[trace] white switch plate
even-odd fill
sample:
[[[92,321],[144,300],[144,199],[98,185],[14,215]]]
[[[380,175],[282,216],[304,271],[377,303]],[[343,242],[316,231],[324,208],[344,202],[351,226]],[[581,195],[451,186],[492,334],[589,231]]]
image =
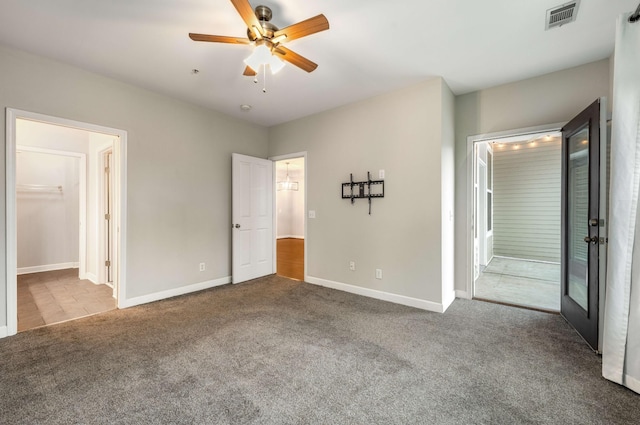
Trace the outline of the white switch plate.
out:
[[[382,279],[382,269],[376,269],[375,273],[376,275],[376,279]]]
[[[385,177],[385,171],[386,170],[382,169],[380,170],[379,171],[379,179],[384,179]]]
[[[312,219],[316,218],[316,214],[315,210],[309,210],[308,212],[308,216],[311,220]]]

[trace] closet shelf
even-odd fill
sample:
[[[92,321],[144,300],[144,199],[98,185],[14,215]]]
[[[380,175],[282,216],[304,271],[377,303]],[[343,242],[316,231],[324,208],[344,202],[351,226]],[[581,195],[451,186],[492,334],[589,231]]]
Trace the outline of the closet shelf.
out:
[[[64,188],[60,185],[48,185],[26,184],[16,186],[16,191],[21,192],[62,192]]]

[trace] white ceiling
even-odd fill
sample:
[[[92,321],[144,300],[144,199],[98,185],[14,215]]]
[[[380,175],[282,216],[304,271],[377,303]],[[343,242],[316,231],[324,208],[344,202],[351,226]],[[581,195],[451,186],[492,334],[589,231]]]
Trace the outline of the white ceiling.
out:
[[[249,77],[242,76],[243,60],[251,53],[251,46],[196,42],[188,38],[188,32],[244,37],[247,28],[229,0],[1,0],[0,5],[0,44],[45,56],[262,125],[270,126],[410,85],[437,76],[442,76],[456,95],[579,65],[609,57],[613,53],[616,21],[618,14],[635,10],[639,0],[582,0],[576,22],[548,31],[544,30],[546,10],[562,4],[563,0],[319,0],[251,0],[251,5],[265,4],[273,10],[273,23],[281,28],[321,13],[329,19],[330,30],[286,43],[287,47],[319,64],[315,72],[307,73],[290,65],[274,76],[267,76],[267,94]],[[253,105],[250,112],[240,111],[240,104]],[[190,71],[195,68],[201,71],[195,75]]]

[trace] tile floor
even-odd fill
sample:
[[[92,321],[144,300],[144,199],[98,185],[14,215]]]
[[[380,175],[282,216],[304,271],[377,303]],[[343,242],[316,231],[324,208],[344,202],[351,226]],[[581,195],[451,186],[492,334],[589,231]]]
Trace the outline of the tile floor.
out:
[[[475,283],[475,293],[473,297],[554,311],[560,311],[560,264],[543,263],[525,260],[500,257],[494,257],[481,273]]]
[[[18,301],[18,331],[22,331],[45,325],[61,322],[115,309],[116,305],[112,289],[106,285],[96,285],[87,280],[79,280],[78,275],[78,269],[67,269],[47,272],[17,275]]]

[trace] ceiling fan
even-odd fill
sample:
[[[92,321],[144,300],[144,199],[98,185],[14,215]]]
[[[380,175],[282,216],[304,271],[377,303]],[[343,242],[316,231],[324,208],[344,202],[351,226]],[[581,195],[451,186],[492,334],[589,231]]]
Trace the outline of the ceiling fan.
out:
[[[230,0],[247,26],[247,38],[189,33],[189,37],[195,41],[228,43],[235,44],[256,44],[256,49],[252,56],[262,56],[251,61],[251,56],[244,61],[247,65],[243,74],[247,76],[255,76],[260,65],[268,63],[272,71],[275,72],[284,65],[281,61],[272,61],[271,57],[277,57],[298,67],[308,72],[312,72],[317,68],[317,64],[285,47],[281,44],[290,41],[329,29],[329,22],[323,14],[319,15],[289,26],[283,29],[279,29],[270,22],[273,13],[269,7],[262,5],[257,6],[254,11],[248,0]]]

